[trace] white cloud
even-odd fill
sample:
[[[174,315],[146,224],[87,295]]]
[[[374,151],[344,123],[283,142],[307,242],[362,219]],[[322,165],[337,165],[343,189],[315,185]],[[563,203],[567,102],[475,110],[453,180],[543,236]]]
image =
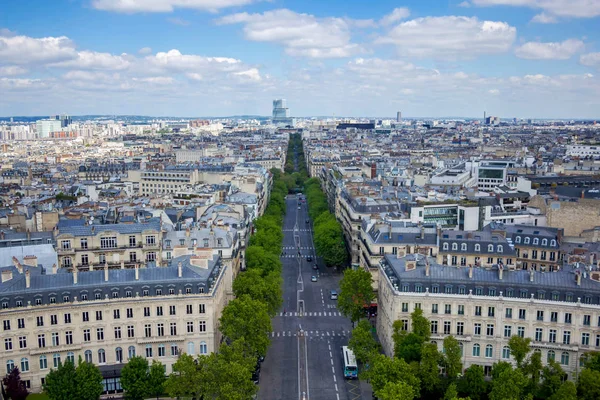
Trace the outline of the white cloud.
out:
[[[119,79],[120,75],[118,74],[109,74],[102,72],[92,71],[72,70],[74,71],[69,71],[63,75],[64,78],[73,81],[73,80],[82,81],[97,81],[101,80],[104,81],[115,80]]]
[[[483,6],[500,6],[498,5],[526,7],[536,9],[540,9],[549,14],[561,17],[569,17],[592,18],[600,15],[600,1],[594,0],[471,0],[474,5]]]
[[[261,81],[262,79],[258,69],[256,68],[251,68],[251,69],[234,73],[234,77],[235,76],[241,77],[252,81]]]
[[[57,37],[34,38],[25,36],[10,36],[0,36],[0,62],[4,63],[17,64],[43,63],[63,61],[76,58],[77,54],[72,41],[65,36]]]
[[[138,51],[139,54],[143,55],[147,55],[152,53],[152,49],[149,47],[144,47],[139,50]]]
[[[348,22],[342,18],[320,18],[307,14],[301,14],[285,9],[281,9],[258,14],[239,13],[226,16],[217,20],[218,24],[233,24],[240,23],[244,24],[244,32],[247,39],[252,41],[277,43],[284,46],[286,53],[293,56],[302,56],[314,58],[334,58],[347,57],[361,51],[359,46],[351,43],[351,36]]]
[[[159,85],[168,85],[172,84],[176,81],[173,77],[165,76],[155,76],[157,77],[137,78],[133,78],[134,81],[142,82],[147,83]]]
[[[130,65],[127,54],[117,55],[113,55],[109,53],[104,53],[88,51],[82,51],[77,54],[77,59],[56,63],[51,65],[57,67],[81,69],[102,70],[122,70],[128,68]]]
[[[215,71],[236,72],[243,66],[240,60],[231,58],[221,57],[208,57],[196,55],[188,55],[182,54],[178,49],[173,49],[167,52],[160,52],[155,55],[144,57],[152,66],[161,70],[173,72],[185,72],[199,73]]]
[[[184,26],[189,26],[190,24],[190,22],[184,19],[175,17],[171,17],[173,18],[167,18],[167,21],[175,25]]]
[[[499,53],[509,50],[516,37],[516,29],[505,22],[481,21],[474,17],[445,16],[420,18],[404,22],[391,29],[386,35],[376,39],[376,43],[396,44],[401,55],[424,57],[449,58],[470,58],[477,55]]]
[[[487,91],[489,92],[488,93],[492,95],[497,95],[501,92],[497,89],[491,89]]]
[[[0,78],[0,88],[8,90],[14,90],[37,89],[42,89],[47,86],[42,80],[38,79],[32,79],[10,78]]]
[[[221,9],[230,7],[247,5],[255,1],[252,0],[93,0],[92,5],[94,8],[107,11],[126,13],[151,12],[172,12],[178,8],[182,8],[202,10],[211,12],[215,12]]]
[[[380,20],[380,24],[386,26],[404,19],[408,18],[410,15],[410,10],[407,8],[404,7],[400,8],[396,8],[389,14],[385,16]]]
[[[582,65],[597,67],[600,67],[600,52],[596,52],[594,53],[590,53],[581,55],[579,60]]]
[[[574,39],[569,39],[562,42],[549,42],[545,43],[541,42],[528,42],[519,47],[515,51],[515,55],[520,58],[528,59],[551,60],[564,60],[568,59],[584,48],[584,44],[582,41]]]
[[[186,76],[190,79],[196,81],[201,81],[203,80],[203,76],[201,74],[197,73],[187,73]]]
[[[471,5],[468,1],[464,1],[460,3],[459,2],[458,7],[466,8],[470,8],[471,6]]]
[[[20,75],[24,74],[28,72],[28,70],[19,66],[3,66],[5,67],[0,67],[0,76],[9,76]]]
[[[536,15],[532,18],[531,22],[537,23],[548,24],[557,23],[558,21],[556,17],[551,15],[545,14],[547,13],[542,12],[542,13]]]

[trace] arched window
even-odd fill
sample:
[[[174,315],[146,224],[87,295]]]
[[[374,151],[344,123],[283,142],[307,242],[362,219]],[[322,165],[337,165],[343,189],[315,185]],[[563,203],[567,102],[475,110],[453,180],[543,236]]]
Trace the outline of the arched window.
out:
[[[27,358],[22,358],[21,361],[21,372],[28,372],[29,370],[29,363]]]
[[[475,244],[474,249],[477,253],[478,252],[482,249],[481,248],[480,244],[476,243],[478,244]]]
[[[547,360],[548,362],[556,360],[555,359],[555,352],[553,350],[549,350],[547,354]]]
[[[493,252],[493,244],[489,244],[488,247],[488,252],[491,252],[489,253]]]
[[[43,370],[48,368],[47,363],[47,357],[45,355],[41,355],[43,356],[40,356],[39,363],[40,369]]]
[[[561,364],[564,365],[569,365],[569,353],[567,352],[562,352],[561,355]]]
[[[192,342],[188,342],[187,347],[187,353],[190,355],[194,355],[195,353],[194,343]]]
[[[533,243],[533,245],[537,245],[539,244],[539,240],[538,238],[534,238]]]
[[[538,348],[534,350],[534,352],[539,353],[541,353],[541,349]]]
[[[128,359],[135,357],[136,353],[135,347],[133,346],[129,346],[128,351]]]
[[[498,253],[502,253],[503,251],[503,247],[502,245],[498,245],[497,247],[497,251]]]
[[[478,344],[474,344],[473,346],[472,353],[474,357],[479,357],[480,355],[480,345]]]
[[[521,243],[521,236],[516,236],[515,239],[515,243]]]
[[[462,243],[461,246],[461,251],[467,251],[467,245],[466,243]]]
[[[115,350],[115,358],[117,363],[122,363],[123,361],[123,351],[121,347],[117,347]]]
[[[464,347],[462,342],[459,342],[459,346],[461,354],[461,356],[464,355]]]
[[[525,237],[524,242],[524,244],[528,244],[530,243],[530,239],[529,237]]]
[[[502,354],[502,358],[505,359],[509,359],[510,357],[510,348],[508,346],[504,346],[503,349]]]
[[[585,365],[586,360],[586,356],[583,354],[582,354],[579,359],[579,365],[580,367],[584,367]]]
[[[91,350],[86,350],[84,353],[84,358],[85,362],[91,363],[93,362],[92,358],[92,354]]]
[[[550,245],[552,247],[556,247],[556,240],[552,239],[554,240],[551,240]]]
[[[75,357],[73,352],[68,352],[66,357],[66,361],[70,362],[74,364],[75,362]]]
[[[105,350],[103,349],[99,349],[98,352],[98,362],[99,364],[103,364],[106,363],[106,357]]]
[[[542,242],[542,246],[547,246],[548,241],[546,240],[548,239],[543,238],[541,244]]]
[[[452,243],[452,250],[457,250],[458,248],[458,247],[457,243]]]
[[[485,352],[485,357],[488,358],[492,358],[493,354],[493,346],[490,344],[489,343],[486,347]]]
[[[53,364],[54,368],[58,368],[61,364],[61,358],[59,353],[55,353],[54,355],[53,353]]]
[[[10,374],[13,369],[15,368],[14,362],[13,360],[9,360],[6,362],[7,374]]]
[[[443,250],[446,250],[447,251],[449,247],[447,242],[446,242],[444,243],[443,244]]]
[[[200,354],[207,354],[207,346],[206,342],[202,341],[200,344]]]

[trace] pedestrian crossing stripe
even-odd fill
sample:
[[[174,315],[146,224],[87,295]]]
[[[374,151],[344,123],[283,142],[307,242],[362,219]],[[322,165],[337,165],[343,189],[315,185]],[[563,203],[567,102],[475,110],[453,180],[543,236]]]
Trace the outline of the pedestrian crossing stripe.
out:
[[[326,311],[322,312],[305,312],[302,314],[300,314],[296,312],[289,312],[285,313],[281,312],[279,314],[280,317],[304,316],[305,317],[342,317],[344,316],[340,312],[332,311],[334,312],[329,311]]]
[[[327,336],[334,337],[345,337],[350,335],[350,331],[343,330],[341,331],[285,331],[271,332],[270,335],[272,338],[279,337],[295,337],[299,336],[312,337],[323,337]]]

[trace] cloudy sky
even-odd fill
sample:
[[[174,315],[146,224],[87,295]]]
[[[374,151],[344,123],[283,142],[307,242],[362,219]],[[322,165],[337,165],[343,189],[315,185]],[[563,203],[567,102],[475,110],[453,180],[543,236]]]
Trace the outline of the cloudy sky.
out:
[[[399,109],[407,117],[479,116],[483,114],[524,118],[599,118],[600,114],[600,0],[445,0],[375,1],[341,0],[29,0],[25,1],[7,0],[0,7],[0,116],[68,114],[137,114],[161,116],[222,116],[246,114],[270,115],[272,98],[286,98],[293,116],[394,116]]]

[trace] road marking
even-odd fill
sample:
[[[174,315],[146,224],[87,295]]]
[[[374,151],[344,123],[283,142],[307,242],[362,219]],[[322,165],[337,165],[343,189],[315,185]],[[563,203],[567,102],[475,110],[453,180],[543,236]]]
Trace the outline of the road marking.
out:
[[[276,336],[275,335],[275,332],[270,332],[272,333],[272,337]]]
[[[278,331],[277,333],[277,337],[281,336],[280,335]]]
[[[334,383],[336,383],[337,382],[336,377],[334,374],[333,377]]]
[[[333,359],[330,359],[331,364],[333,367]]]
[[[330,353],[330,358],[333,358],[332,353],[330,350],[329,355]]]
[[[335,370],[333,366],[332,367],[332,373],[336,374],[335,373]]]
[[[328,346],[330,351],[331,351],[331,345]]]

